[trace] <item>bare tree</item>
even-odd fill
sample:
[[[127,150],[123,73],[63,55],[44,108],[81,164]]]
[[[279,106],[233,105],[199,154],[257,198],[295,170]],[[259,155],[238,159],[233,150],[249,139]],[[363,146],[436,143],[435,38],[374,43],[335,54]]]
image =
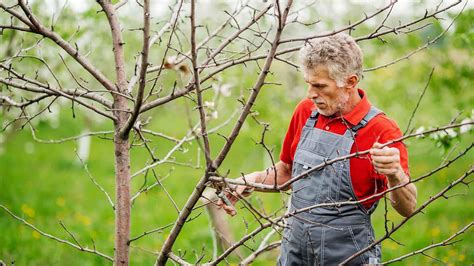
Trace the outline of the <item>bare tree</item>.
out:
[[[0,31],[16,33],[8,38],[20,45],[8,47],[9,52],[0,57],[0,83],[4,86],[0,93],[0,103],[10,119],[3,128],[15,125],[30,128],[35,140],[55,144],[91,136],[108,136],[114,145],[115,171],[115,199],[98,183],[82,161],[91,180],[104,194],[115,213],[115,251],[113,256],[92,248],[86,248],[62,222],[61,225],[73,241],[65,240],[47,233],[0,205],[11,216],[42,235],[80,250],[97,255],[118,265],[129,265],[130,244],[145,236],[171,228],[161,250],[156,253],[156,265],[163,265],[170,259],[179,264],[203,263],[201,258],[191,263],[172,251],[185,223],[193,219],[191,211],[216,202],[216,198],[208,198],[203,194],[206,188],[214,188],[217,194],[225,190],[232,190],[236,184],[248,184],[261,191],[283,191],[294,182],[310,173],[339,161],[367,154],[369,151],[361,151],[317,165],[279,187],[235,181],[220,169],[248,117],[254,117],[252,109],[263,87],[272,83],[267,81],[273,62],[278,61],[292,68],[299,69],[292,56],[305,41],[346,31],[350,33],[373,18],[380,21],[369,34],[355,37],[358,42],[378,41],[392,34],[413,34],[430,25],[429,21],[438,20],[443,13],[461,5],[462,1],[436,6],[413,20],[393,23],[389,19],[397,2],[393,0],[356,20],[327,32],[314,32],[307,29],[320,21],[301,21],[300,15],[315,4],[302,5],[288,1],[239,2],[233,12],[227,12],[227,19],[212,30],[199,17],[195,0],[191,0],[189,5],[182,0],[177,0],[172,6],[170,19],[160,27],[153,23],[154,15],[150,0],[136,1],[142,10],[140,26],[135,30],[141,33],[140,48],[133,61],[126,57],[127,40],[124,36],[124,28],[120,11],[132,4],[125,0],[114,4],[109,0],[98,0],[99,16],[108,22],[111,51],[114,59],[113,74],[100,62],[94,62],[74,39],[74,34],[68,40],[55,30],[55,19],[48,20],[34,12],[27,0],[0,1],[1,17]],[[113,131],[92,132],[59,140],[42,140],[36,136],[33,121],[49,110],[59,99],[68,99],[74,116],[75,109],[104,118],[115,127]],[[205,162],[201,177],[184,205],[179,208],[154,171],[163,164],[173,164],[183,167],[200,167],[186,162],[178,162],[173,156],[183,145],[196,140]],[[131,207],[135,199],[157,186],[162,186],[179,214],[175,222],[143,233],[134,237],[130,236]],[[258,65],[259,74],[248,94],[240,99],[241,107],[212,129],[209,125],[213,118],[213,105],[205,101],[226,93],[223,85],[216,82],[218,75],[250,63]],[[243,198],[242,204],[254,217],[259,226],[229,245],[206,264],[215,265],[225,260],[231,253],[268,228],[272,228],[271,232],[247,258],[241,258],[241,264],[249,264],[264,252],[279,247],[280,241],[270,242],[271,236],[285,227],[285,219],[306,209],[287,214],[283,203],[280,212],[268,214],[259,207]],[[147,118],[148,113],[164,105],[172,105],[181,97],[193,104],[185,112],[197,114],[199,118],[196,124],[189,118],[189,128],[184,137],[178,138],[146,128],[153,118]],[[470,183],[471,166],[465,173],[419,207],[412,215],[390,230],[386,226],[386,234],[372,245],[362,249],[344,262],[348,262],[375,244],[390,238],[392,234],[436,199],[449,197],[445,193],[457,185]],[[471,125],[473,121],[458,122],[456,118],[446,125],[416,132],[410,127],[411,119],[404,136],[384,145]],[[130,152],[131,148],[143,148],[149,153],[150,161],[134,174],[130,169]],[[365,70],[372,71],[391,66],[425,49],[446,34],[456,18],[440,35],[402,57]],[[453,158],[448,158],[437,168],[410,181],[417,182],[432,176],[470,152],[472,144]],[[438,246],[449,245],[453,239],[472,227],[472,222],[450,238],[388,262],[394,262]],[[153,175],[156,181],[132,194],[130,184],[133,177]],[[156,155],[151,138],[158,137],[164,142],[175,144],[161,159]],[[404,184],[359,201],[350,201],[316,205],[311,208],[357,204],[388,193]],[[260,143],[268,154],[274,167],[273,151],[264,143],[268,124],[255,120],[264,128]],[[164,74],[174,70],[178,75],[172,87],[163,89]],[[60,57],[43,57],[30,51],[41,50],[44,42],[46,49],[54,49]],[[57,70],[67,73],[74,83],[67,84],[56,75]],[[21,64],[22,59],[40,62],[35,70]],[[208,137],[217,132],[224,140],[224,144],[220,146]],[[232,125],[231,131],[225,136],[217,131],[225,125]],[[199,205],[200,199],[204,199],[206,203]],[[159,60],[155,55],[159,48]]]

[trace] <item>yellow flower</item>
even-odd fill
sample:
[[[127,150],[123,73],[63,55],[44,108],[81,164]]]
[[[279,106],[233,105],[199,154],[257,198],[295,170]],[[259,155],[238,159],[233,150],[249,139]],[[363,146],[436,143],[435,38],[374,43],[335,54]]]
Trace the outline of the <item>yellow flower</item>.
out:
[[[464,254],[460,254],[458,257],[459,262],[460,261],[464,261],[465,259],[465,255]]]
[[[457,253],[454,249],[450,249],[448,252],[448,254],[450,257],[454,257]]]
[[[451,222],[449,225],[450,232],[456,232],[458,230],[459,224],[458,222]]]
[[[436,227],[432,229],[431,232],[432,237],[436,237],[439,236],[440,232],[440,231],[439,227]]]
[[[75,215],[75,219],[85,225],[88,226],[91,224],[91,221],[89,217],[81,214],[80,213],[76,213]]]
[[[56,204],[61,207],[65,206],[65,199],[62,197],[58,197],[56,200]]]
[[[397,249],[397,245],[393,242],[391,241],[387,241],[389,242],[384,243],[384,248],[391,249],[389,250],[393,250]]]
[[[60,213],[56,213],[56,219],[59,220],[64,220],[65,216],[66,215],[62,212],[58,212]]]
[[[35,215],[35,210],[27,205],[25,204],[24,203],[21,207],[22,212],[26,214],[28,217],[33,218]]]
[[[32,231],[32,235],[34,237],[32,238],[39,239],[41,235],[36,231]]]

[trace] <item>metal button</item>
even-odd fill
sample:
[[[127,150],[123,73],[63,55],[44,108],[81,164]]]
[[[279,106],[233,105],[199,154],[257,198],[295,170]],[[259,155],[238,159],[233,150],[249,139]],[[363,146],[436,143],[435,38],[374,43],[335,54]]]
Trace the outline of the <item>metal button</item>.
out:
[[[329,126],[326,126],[325,129],[328,130],[329,130]]]

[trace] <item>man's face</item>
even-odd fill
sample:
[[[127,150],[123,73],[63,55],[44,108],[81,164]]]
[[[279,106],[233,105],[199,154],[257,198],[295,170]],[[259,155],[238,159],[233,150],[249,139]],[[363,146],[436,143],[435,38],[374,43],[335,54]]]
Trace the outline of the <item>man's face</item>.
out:
[[[308,88],[307,97],[313,101],[319,113],[326,116],[331,116],[335,114],[337,115],[342,113],[349,99],[349,93],[345,88],[337,87],[336,81],[329,77],[329,73],[327,67],[323,66],[319,66],[313,69],[305,71],[304,76],[306,83],[308,83]]]

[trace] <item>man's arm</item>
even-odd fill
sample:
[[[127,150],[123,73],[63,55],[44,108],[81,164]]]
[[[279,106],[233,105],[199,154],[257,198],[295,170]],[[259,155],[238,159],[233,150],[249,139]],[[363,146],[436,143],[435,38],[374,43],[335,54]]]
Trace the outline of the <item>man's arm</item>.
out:
[[[391,148],[387,147],[381,148],[381,143],[375,143],[370,151],[372,162],[376,171],[387,176],[389,188],[396,186],[409,183],[410,179],[405,173],[400,162],[400,151],[396,148]],[[412,183],[394,190],[389,193],[391,204],[399,214],[405,217],[410,216],[416,208],[417,194],[416,186]]]
[[[282,161],[280,161],[275,164],[275,168],[271,167],[263,171],[257,172],[252,173],[254,180],[255,183],[258,183],[270,185],[275,185],[275,181],[276,181],[276,185],[281,185],[283,184],[291,178],[291,165],[287,164]]]
[[[291,165],[280,161],[275,164],[275,168],[271,167],[266,170],[251,173],[237,179],[240,180],[244,180],[250,183],[257,183],[271,185],[278,185],[282,185],[291,178]],[[234,193],[243,196],[248,196],[243,192],[247,189],[253,187],[249,186],[240,185],[235,188]],[[234,207],[225,205],[221,200],[218,204],[229,214],[233,216],[236,212]],[[238,197],[232,196],[232,194],[228,193],[228,196],[233,206],[238,200]]]

